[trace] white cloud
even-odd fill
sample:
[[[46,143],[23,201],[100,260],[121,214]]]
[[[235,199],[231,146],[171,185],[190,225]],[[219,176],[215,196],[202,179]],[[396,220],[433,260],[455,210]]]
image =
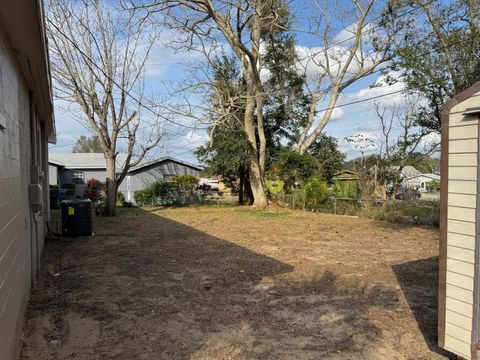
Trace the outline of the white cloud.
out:
[[[356,22],[346,27],[339,32],[333,39],[333,43],[338,44],[340,43],[343,44],[345,43],[350,44],[355,40],[355,35],[357,27]],[[362,36],[366,39],[370,40],[373,33],[374,26],[371,24],[367,24],[363,26],[362,32]]]
[[[341,119],[345,116],[345,110],[342,108],[334,108],[331,115],[330,120],[333,121]],[[317,119],[319,120],[324,116],[325,112],[326,111],[322,111],[317,115]]]
[[[405,83],[398,78],[398,74],[391,72],[385,75],[381,75],[375,82],[374,85],[357,91],[352,93],[344,93],[341,97],[339,104],[347,104],[352,102],[361,101],[363,102],[351,106],[355,106],[356,110],[360,108],[365,110],[372,109],[373,101],[384,106],[393,106],[404,107],[406,104],[408,99],[406,95],[403,91],[405,90]],[[398,79],[393,84],[389,84],[386,79],[389,77]]]
[[[440,134],[435,132],[432,132],[423,137],[419,145],[419,150],[429,152],[434,149],[437,150],[433,152],[439,152],[440,149],[438,145],[440,144],[441,138]]]

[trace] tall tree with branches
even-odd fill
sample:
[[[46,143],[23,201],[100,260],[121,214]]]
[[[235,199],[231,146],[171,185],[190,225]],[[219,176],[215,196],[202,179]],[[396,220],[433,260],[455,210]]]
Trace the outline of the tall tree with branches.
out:
[[[75,2],[64,0],[50,0],[47,9],[48,20],[47,25],[51,56],[54,91],[57,98],[77,105],[81,111],[81,115],[77,120],[87,127],[97,136],[106,159],[106,215],[114,215],[117,189],[131,167],[140,163],[148,152],[160,143],[162,132],[160,118],[156,116],[148,122],[141,115],[144,97],[144,68],[155,39],[150,25],[134,14],[115,7],[113,3],[108,3],[97,0],[86,0]],[[117,164],[117,156],[121,147],[126,149],[127,156],[124,164]],[[148,127],[148,134],[143,130]]]
[[[413,26],[408,28],[405,35],[408,40],[405,45],[398,50],[398,55],[395,59],[395,68],[403,75],[399,78],[406,83],[408,91],[424,99],[418,105],[416,113],[416,123],[427,131],[439,133],[441,129],[441,111],[446,101],[465,89],[472,85],[480,79],[480,3],[476,0],[460,0],[452,2],[446,2],[426,0],[412,0],[406,2],[407,8],[418,9],[423,16]]]
[[[295,150],[301,154],[305,153],[320,135],[330,119],[341,94],[347,87],[379,70],[392,56],[392,51],[402,29],[409,21],[410,17],[398,17],[397,7],[373,0],[363,1],[354,0],[340,1],[321,0],[308,3],[308,22],[292,19],[288,2],[281,0],[222,0],[214,2],[210,0],[125,0],[129,9],[144,10],[148,15],[159,14],[167,26],[186,35],[184,39],[174,42],[187,51],[201,51],[209,64],[215,51],[211,49],[221,47],[235,56],[240,65],[246,88],[244,99],[245,108],[242,126],[251,146],[250,178],[256,206],[265,206],[267,202],[264,186],[264,178],[268,148],[266,132],[267,128],[266,106],[274,95],[265,86],[265,77],[261,75],[265,64],[266,45],[271,34],[280,32],[309,34],[316,48],[297,47],[299,69],[308,80],[306,91],[309,105],[307,119],[299,124]],[[345,25],[346,39],[339,44],[335,35],[340,31],[338,24]],[[325,104],[329,107],[323,112],[318,108]],[[205,79],[199,79],[200,86],[205,86]]]
[[[309,109],[307,121],[303,126],[295,148],[301,155],[313,144],[329,122],[343,92],[351,85],[381,70],[395,56],[395,51],[403,42],[403,32],[413,20],[413,11],[400,12],[401,8],[392,2],[387,4],[373,0],[363,1],[353,0],[337,1],[321,0],[314,1],[309,9],[309,14],[308,22],[311,28],[303,30],[308,33],[316,45],[310,48],[302,47],[298,48],[300,58],[299,67],[307,79],[306,86],[306,92],[309,99]],[[339,31],[338,24],[342,24],[344,28]],[[318,107],[324,107],[323,111]]]
[[[215,3],[209,0],[186,1],[182,0],[156,0],[147,2],[129,1],[129,7],[136,10],[146,10],[149,15],[159,13],[163,15],[164,24],[171,29],[180,31],[187,37],[181,40],[181,45],[185,51],[202,51],[208,63],[212,63],[215,53],[211,48],[220,47],[228,47],[228,53],[232,53],[239,63],[243,79],[245,83],[245,94],[240,94],[244,99],[244,109],[242,123],[242,127],[250,146],[249,178],[254,199],[253,207],[265,207],[268,203],[264,183],[264,179],[266,159],[266,145],[264,112],[265,94],[261,77],[263,41],[268,35],[282,29],[288,21],[288,8],[285,2],[278,0],[256,0],[236,1],[222,0]]]

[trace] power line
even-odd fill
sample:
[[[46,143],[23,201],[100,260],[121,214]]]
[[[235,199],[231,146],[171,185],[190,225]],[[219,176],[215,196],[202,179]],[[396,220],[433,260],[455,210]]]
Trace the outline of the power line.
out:
[[[92,65],[102,72],[102,74],[129,97],[136,102],[142,107],[151,113],[177,126],[196,130],[197,129],[209,129],[207,128],[201,128],[194,126],[190,126],[183,124],[178,123],[164,116],[158,112],[153,110],[152,106],[148,106],[144,104],[141,100],[134,96],[128,91],[126,91],[99,66],[86,53],[67,35],[52,21],[48,18],[45,19],[49,22],[61,35],[71,43],[82,56]],[[324,51],[344,43],[357,37],[354,35],[341,41],[330,45],[321,50]],[[408,11],[402,14],[398,15],[398,17],[402,17],[407,15],[413,12],[418,10],[420,8],[416,8]],[[166,62],[162,63],[152,63],[147,65],[158,65],[160,66],[172,64],[177,64],[174,62]],[[432,0],[425,4],[421,5],[422,8],[433,3],[434,0]],[[370,32],[375,28],[380,26],[378,25],[367,30]],[[378,16],[371,21],[381,18],[381,16]],[[323,91],[329,91],[328,89]]]
[[[348,106],[376,99],[407,91],[403,89],[371,97],[333,106],[318,110],[320,112]],[[154,114],[177,126],[194,130],[206,130],[209,128],[202,128],[194,126],[189,126],[175,122],[172,120],[166,118],[158,112],[156,112],[150,107],[144,104],[138,99],[133,96],[128,92],[125,92],[128,96],[134,100],[142,107],[146,109],[153,114]],[[75,42],[59,29],[51,20],[47,19],[47,21],[59,31],[68,41],[72,43],[77,50],[92,64],[96,67],[109,79],[118,87],[122,88],[112,79],[86,54],[75,44]],[[464,40],[453,42],[444,46],[431,50],[425,53],[428,54],[434,51],[446,48],[462,42]],[[330,47],[338,45],[356,37],[352,36],[353,37],[345,39],[340,42],[330,45]],[[339,85],[332,85],[323,90],[324,93]],[[147,122],[147,126],[138,128],[141,129],[145,129],[148,127],[154,127],[155,125]],[[399,16],[404,16],[419,9],[413,9]],[[371,72],[369,75],[382,71],[384,69],[378,69]],[[171,135],[178,136],[178,135],[165,130],[166,133]],[[65,145],[59,145],[56,147],[64,147],[74,145],[72,144]],[[347,84],[349,80],[340,83],[340,86]],[[429,3],[422,5],[422,7],[426,6],[432,3],[434,1],[430,1]],[[436,83],[434,82],[425,85],[433,85]],[[420,54],[417,58],[421,57],[423,54]],[[370,27],[369,31],[371,31]]]
[[[124,87],[120,86],[117,81],[113,79],[98,65],[91,58],[67,35],[53,22],[48,18],[46,18],[47,22],[51,24],[66,40],[72,44],[75,48],[89,63],[95,67],[109,80],[129,97],[136,102],[143,108],[160,118],[175,125],[187,128],[193,129],[197,129],[199,127],[193,127],[178,123],[170,119],[155,111],[150,107],[143,104],[141,100],[134,96],[128,91],[125,90]]]
[[[309,55],[309,59],[310,58],[314,55],[320,54],[322,52],[332,49],[332,48],[343,44],[351,40],[355,39],[358,35],[352,35],[352,36],[342,40],[336,43],[331,44],[325,47],[321,47],[321,51]],[[420,9],[420,8],[424,8],[429,5],[430,5],[436,1],[434,0],[430,0],[430,1],[426,3],[421,5],[417,8],[414,8],[405,12],[397,16],[396,18],[399,18],[410,14]],[[377,25],[367,29],[365,32],[363,31],[360,32],[360,35],[364,35],[367,33],[372,31],[373,29],[380,28],[380,27],[379,23]],[[373,18],[370,22],[375,21],[382,18],[382,14],[378,16]],[[304,58],[299,60],[307,59],[307,57]],[[293,30],[292,32],[299,32],[294,30]]]

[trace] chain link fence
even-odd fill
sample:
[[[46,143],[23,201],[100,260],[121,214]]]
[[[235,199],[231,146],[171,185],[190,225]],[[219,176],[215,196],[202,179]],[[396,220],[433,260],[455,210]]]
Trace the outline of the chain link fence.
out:
[[[279,206],[294,210],[310,211],[343,215],[363,217],[400,223],[406,223],[439,227],[439,203],[438,199],[432,200],[423,200],[419,199],[411,200],[394,200],[372,199],[338,198],[333,196],[322,202],[316,202],[306,198],[303,193],[297,194],[278,194],[274,199]]]

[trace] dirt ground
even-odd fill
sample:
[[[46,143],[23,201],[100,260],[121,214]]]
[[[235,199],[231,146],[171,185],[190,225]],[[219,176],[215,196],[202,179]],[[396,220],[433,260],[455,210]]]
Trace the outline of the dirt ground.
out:
[[[33,291],[27,314],[21,360],[63,359],[217,359],[445,359],[449,356],[436,347],[437,271],[438,237],[436,229],[402,226],[360,218],[286,211],[258,211],[237,207],[199,207],[195,208],[126,210],[116,218],[96,218],[94,237],[48,242],[43,255],[43,269],[38,286]]]

